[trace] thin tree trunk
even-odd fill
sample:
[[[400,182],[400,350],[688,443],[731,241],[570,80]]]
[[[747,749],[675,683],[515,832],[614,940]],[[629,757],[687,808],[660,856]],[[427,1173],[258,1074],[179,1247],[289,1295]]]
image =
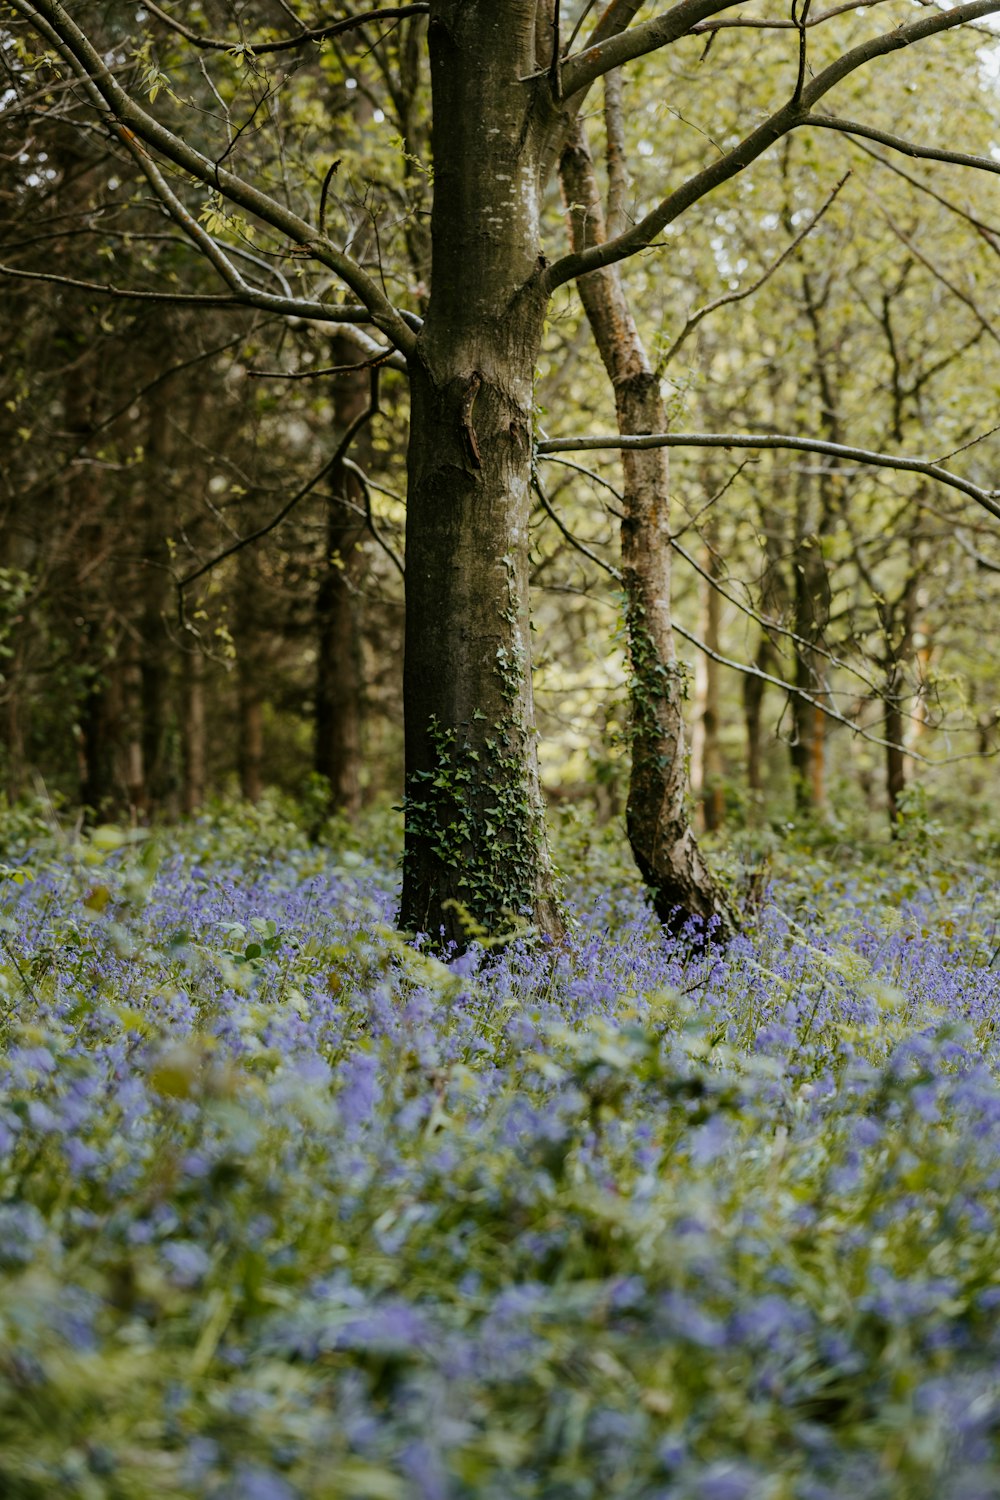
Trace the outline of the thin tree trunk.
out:
[[[259,802],[263,793],[262,770],[264,742],[263,719],[263,702],[260,681],[260,657],[258,629],[260,580],[256,561],[251,548],[243,548],[237,555],[237,701],[238,723],[237,760],[241,797],[252,803]]]
[[[153,812],[167,800],[171,778],[167,747],[168,637],[164,622],[167,607],[168,557],[166,534],[168,519],[164,512],[165,499],[171,492],[171,466],[176,439],[174,426],[163,419],[163,413],[154,406],[151,411],[147,435],[147,451],[152,467],[140,504],[140,519],[144,540],[140,579],[142,602],[139,618],[141,747],[143,771],[142,801],[146,812]]]
[[[884,723],[886,746],[886,786],[887,808],[892,837],[898,837],[903,808],[902,799],[907,785],[905,739],[905,722],[902,707],[902,694],[904,686],[904,676],[901,665],[895,662],[893,672],[886,684],[886,707]]]
[[[747,785],[755,804],[759,805],[763,797],[764,787],[762,769],[761,738],[763,707],[766,683],[760,676],[745,675],[742,686],[747,758]],[[762,634],[754,659],[754,664],[761,673],[769,671],[774,655],[770,639]]]
[[[795,549],[793,555],[793,609],[794,629],[799,639],[795,644],[795,686],[814,701],[824,690],[822,659],[808,643],[821,641],[829,616],[829,585],[819,541],[822,520],[816,509],[810,475],[803,475],[800,481],[796,512]],[[790,747],[796,808],[802,814],[820,815],[825,805],[825,717],[820,708],[798,693],[790,696],[793,735]]]
[[[689,823],[684,710],[687,676],[676,658],[670,613],[669,472],[666,448],[623,453],[625,515],[621,530],[622,575],[629,646],[632,767],[626,815],[631,848],[660,920],[673,929],[692,917],[713,922],[724,936],[739,926],[730,903],[704,863]],[[627,302],[617,267],[613,266],[581,278],[578,287],[596,344],[614,386],[619,430],[623,435],[666,430],[666,416],[658,378],[651,367]],[[592,160],[582,126],[578,126],[560,161],[564,196],[569,207],[573,245],[578,250],[604,239],[604,219]]]
[[[366,528],[355,510],[363,504],[363,491],[356,477],[340,464],[330,475],[325,549],[317,598],[317,656],[314,767],[329,783],[331,809],[354,815],[361,805],[360,775],[363,695],[359,611],[359,586],[366,562],[362,548]],[[339,377],[334,388],[335,425],[342,431],[366,408],[369,395],[369,377],[362,371],[351,377]],[[355,357],[352,344],[334,338],[331,349],[333,364],[349,364]]]
[[[4,791],[12,803],[20,796],[24,786],[27,763],[26,746],[26,705],[28,700],[24,690],[25,682],[24,623],[16,623],[12,634],[11,655],[5,666],[0,704],[0,739],[3,745]]]
[[[188,816],[193,815],[204,802],[206,787],[206,751],[204,685],[204,658],[199,650],[189,650],[184,656],[182,740],[183,775],[183,809]]]
[[[71,564],[73,574],[71,589],[76,601],[71,629],[77,633],[84,684],[78,719],[81,757],[80,800],[89,815],[98,821],[113,819],[124,813],[128,802],[122,762],[123,711],[121,673],[112,626],[112,605],[107,592],[105,502],[93,465],[82,463],[70,466],[65,480],[67,513],[79,523]],[[69,346],[80,351],[66,373],[64,389],[65,425],[74,439],[84,442],[92,429],[95,373],[89,351],[80,348],[78,332],[68,328],[64,336]]]
[[[900,594],[894,604],[883,603],[879,606],[885,641],[885,678],[886,802],[892,838],[899,836],[903,812],[903,797],[908,781],[907,728],[905,706],[909,691],[907,679],[907,665],[913,662],[916,612],[916,576],[911,567]],[[911,564],[914,549],[911,542]]]
[[[724,820],[723,762],[720,742],[719,665],[712,655],[698,652],[695,665],[695,693],[691,740],[691,787],[701,811],[705,830],[710,833],[720,828]],[[700,635],[710,651],[719,655],[721,602],[718,590],[714,585],[719,576],[718,554],[715,544],[715,527],[708,530],[702,563],[708,577],[700,578]]]
[[[469,939],[469,919],[494,933],[516,916],[554,937],[562,928],[544,832],[536,754],[528,608],[528,551],[533,378],[543,327],[545,299],[537,287],[540,259],[537,133],[521,82],[535,62],[534,7],[517,0],[444,0],[433,7],[428,36],[434,108],[435,179],[432,219],[435,277],[416,353],[410,359],[411,420],[408,458],[406,632],[404,675],[406,759],[406,824],[400,924],[461,945]]]

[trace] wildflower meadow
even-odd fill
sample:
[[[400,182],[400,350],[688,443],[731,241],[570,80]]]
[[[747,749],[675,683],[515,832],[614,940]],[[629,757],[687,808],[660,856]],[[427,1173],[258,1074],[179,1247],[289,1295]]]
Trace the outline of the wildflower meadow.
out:
[[[12,819],[0,889],[0,1488],[5,1500],[342,1500],[897,1500],[988,1500],[1000,1493],[1000,1149],[998,899],[994,868],[898,851],[879,860],[803,851],[776,859],[753,930],[723,951],[664,936],[607,835],[567,819],[564,890],[572,931],[561,948],[520,940],[443,959],[393,932],[397,877],[388,837],[340,835],[318,846],[279,808],[204,818],[169,839],[104,826],[85,836]]]

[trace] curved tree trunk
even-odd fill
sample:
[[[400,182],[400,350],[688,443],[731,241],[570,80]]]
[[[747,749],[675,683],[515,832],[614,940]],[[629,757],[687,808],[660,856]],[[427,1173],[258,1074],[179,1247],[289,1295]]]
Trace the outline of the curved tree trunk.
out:
[[[406,825],[400,922],[403,927],[464,945],[474,924],[495,933],[517,917],[555,937],[562,929],[545,838],[536,759],[528,610],[528,552],[533,376],[542,334],[545,300],[537,290],[540,259],[537,140],[527,93],[519,81],[534,68],[534,7],[515,0],[453,0],[433,6],[428,35],[434,108],[436,168],[432,226],[435,278],[418,347],[410,361],[411,421],[408,457],[406,631],[404,681],[406,736]]]
[[[688,679],[675,653],[670,611],[669,469],[666,448],[623,452],[625,517],[621,529],[622,574],[629,648],[632,768],[627,807],[627,831],[634,856],[661,922],[676,929],[692,916],[714,924],[723,937],[738,929],[738,919],[728,899],[705,865],[689,822],[684,710]],[[615,265],[581,278],[577,285],[600,354],[614,386],[619,432],[624,435],[664,431],[667,421],[658,378],[651,367],[627,302],[618,270]],[[606,231],[592,160],[581,125],[561,157],[560,168],[575,250],[602,241]]]

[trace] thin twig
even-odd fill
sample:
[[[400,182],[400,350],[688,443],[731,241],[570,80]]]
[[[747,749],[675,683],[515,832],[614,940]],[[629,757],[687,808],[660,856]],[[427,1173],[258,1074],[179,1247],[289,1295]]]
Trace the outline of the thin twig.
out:
[[[361,486],[365,502],[364,513],[367,526],[373,538],[390,559],[405,582],[405,566],[391,545],[384,539],[375,523],[371,497],[371,487],[367,474],[356,462],[345,457],[342,461],[342,467],[354,474]]]
[[[340,376],[381,367],[390,362],[399,351],[389,348],[359,362],[294,372],[248,369],[246,373],[249,378],[270,378],[294,381],[329,376]]]
[[[689,335],[702,319],[723,306],[744,300],[758,291],[796,250],[818,225],[831,206],[851,175],[849,170],[833,188],[822,205],[802,231],[788,244],[778,257],[755,282],[746,288],[725,294],[700,308],[688,318],[680,333],[658,364],[658,371],[662,373]]]
[[[428,14],[430,7],[428,2],[391,7],[385,7],[357,16],[349,17],[314,28],[304,28],[297,36],[256,44],[247,44],[219,38],[201,36],[190,27],[172,17],[151,0],[146,0],[145,9],[186,40],[201,49],[236,54],[244,52],[257,56],[277,53],[294,49],[312,42],[318,42],[376,21],[402,19],[412,15]]]
[[[807,126],[831,129],[843,134],[858,136],[871,139],[911,157],[964,166],[1000,175],[1000,161],[981,155],[943,150],[923,145],[866,124],[838,117],[810,114],[802,123]]]
[[[177,582],[179,616],[183,628],[183,591],[191,584],[234,554],[268,534],[284,521],[291,512],[344,458],[358,433],[379,410],[378,391],[378,368],[371,372],[371,392],[369,405],[350,424],[333,454],[320,468],[286,503],[267,523],[219,552],[198,568]]]
[[[808,704],[832,720],[846,726],[856,735],[883,748],[902,748],[898,743],[879,736],[864,728],[852,719],[790,682],[766,672],[755,666],[722,655],[711,648],[703,641],[674,619],[671,628],[709,658],[743,675],[752,677],[774,686]],[[924,756],[912,749],[907,749],[907,753],[913,759],[929,766],[943,763]]]
[[[318,225],[320,233],[326,235],[325,220],[328,195],[333,178],[341,164],[341,158],[337,158],[332,162],[325,175],[321,190],[318,212]]]
[[[611,576],[617,582],[621,583],[621,574],[619,570],[596,555],[567,528],[552,506],[536,472],[533,477],[533,485],[544,509],[565,539],[577,550],[592,562]]]

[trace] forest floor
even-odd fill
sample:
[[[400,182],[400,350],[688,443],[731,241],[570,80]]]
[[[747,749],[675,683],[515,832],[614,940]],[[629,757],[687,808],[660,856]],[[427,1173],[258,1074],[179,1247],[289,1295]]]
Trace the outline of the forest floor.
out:
[[[896,1500],[986,1500],[1000,1493],[1000,970],[996,871],[914,852],[863,861],[797,850],[779,854],[755,932],[712,954],[663,938],[609,836],[575,823],[560,840],[572,936],[558,953],[518,942],[444,962],[405,943],[391,928],[397,874],[388,836],[342,836],[320,848],[280,811],[231,812],[150,837],[101,828],[85,839],[11,819],[0,883],[0,1493],[9,1500],[192,1500],[544,1500]]]

